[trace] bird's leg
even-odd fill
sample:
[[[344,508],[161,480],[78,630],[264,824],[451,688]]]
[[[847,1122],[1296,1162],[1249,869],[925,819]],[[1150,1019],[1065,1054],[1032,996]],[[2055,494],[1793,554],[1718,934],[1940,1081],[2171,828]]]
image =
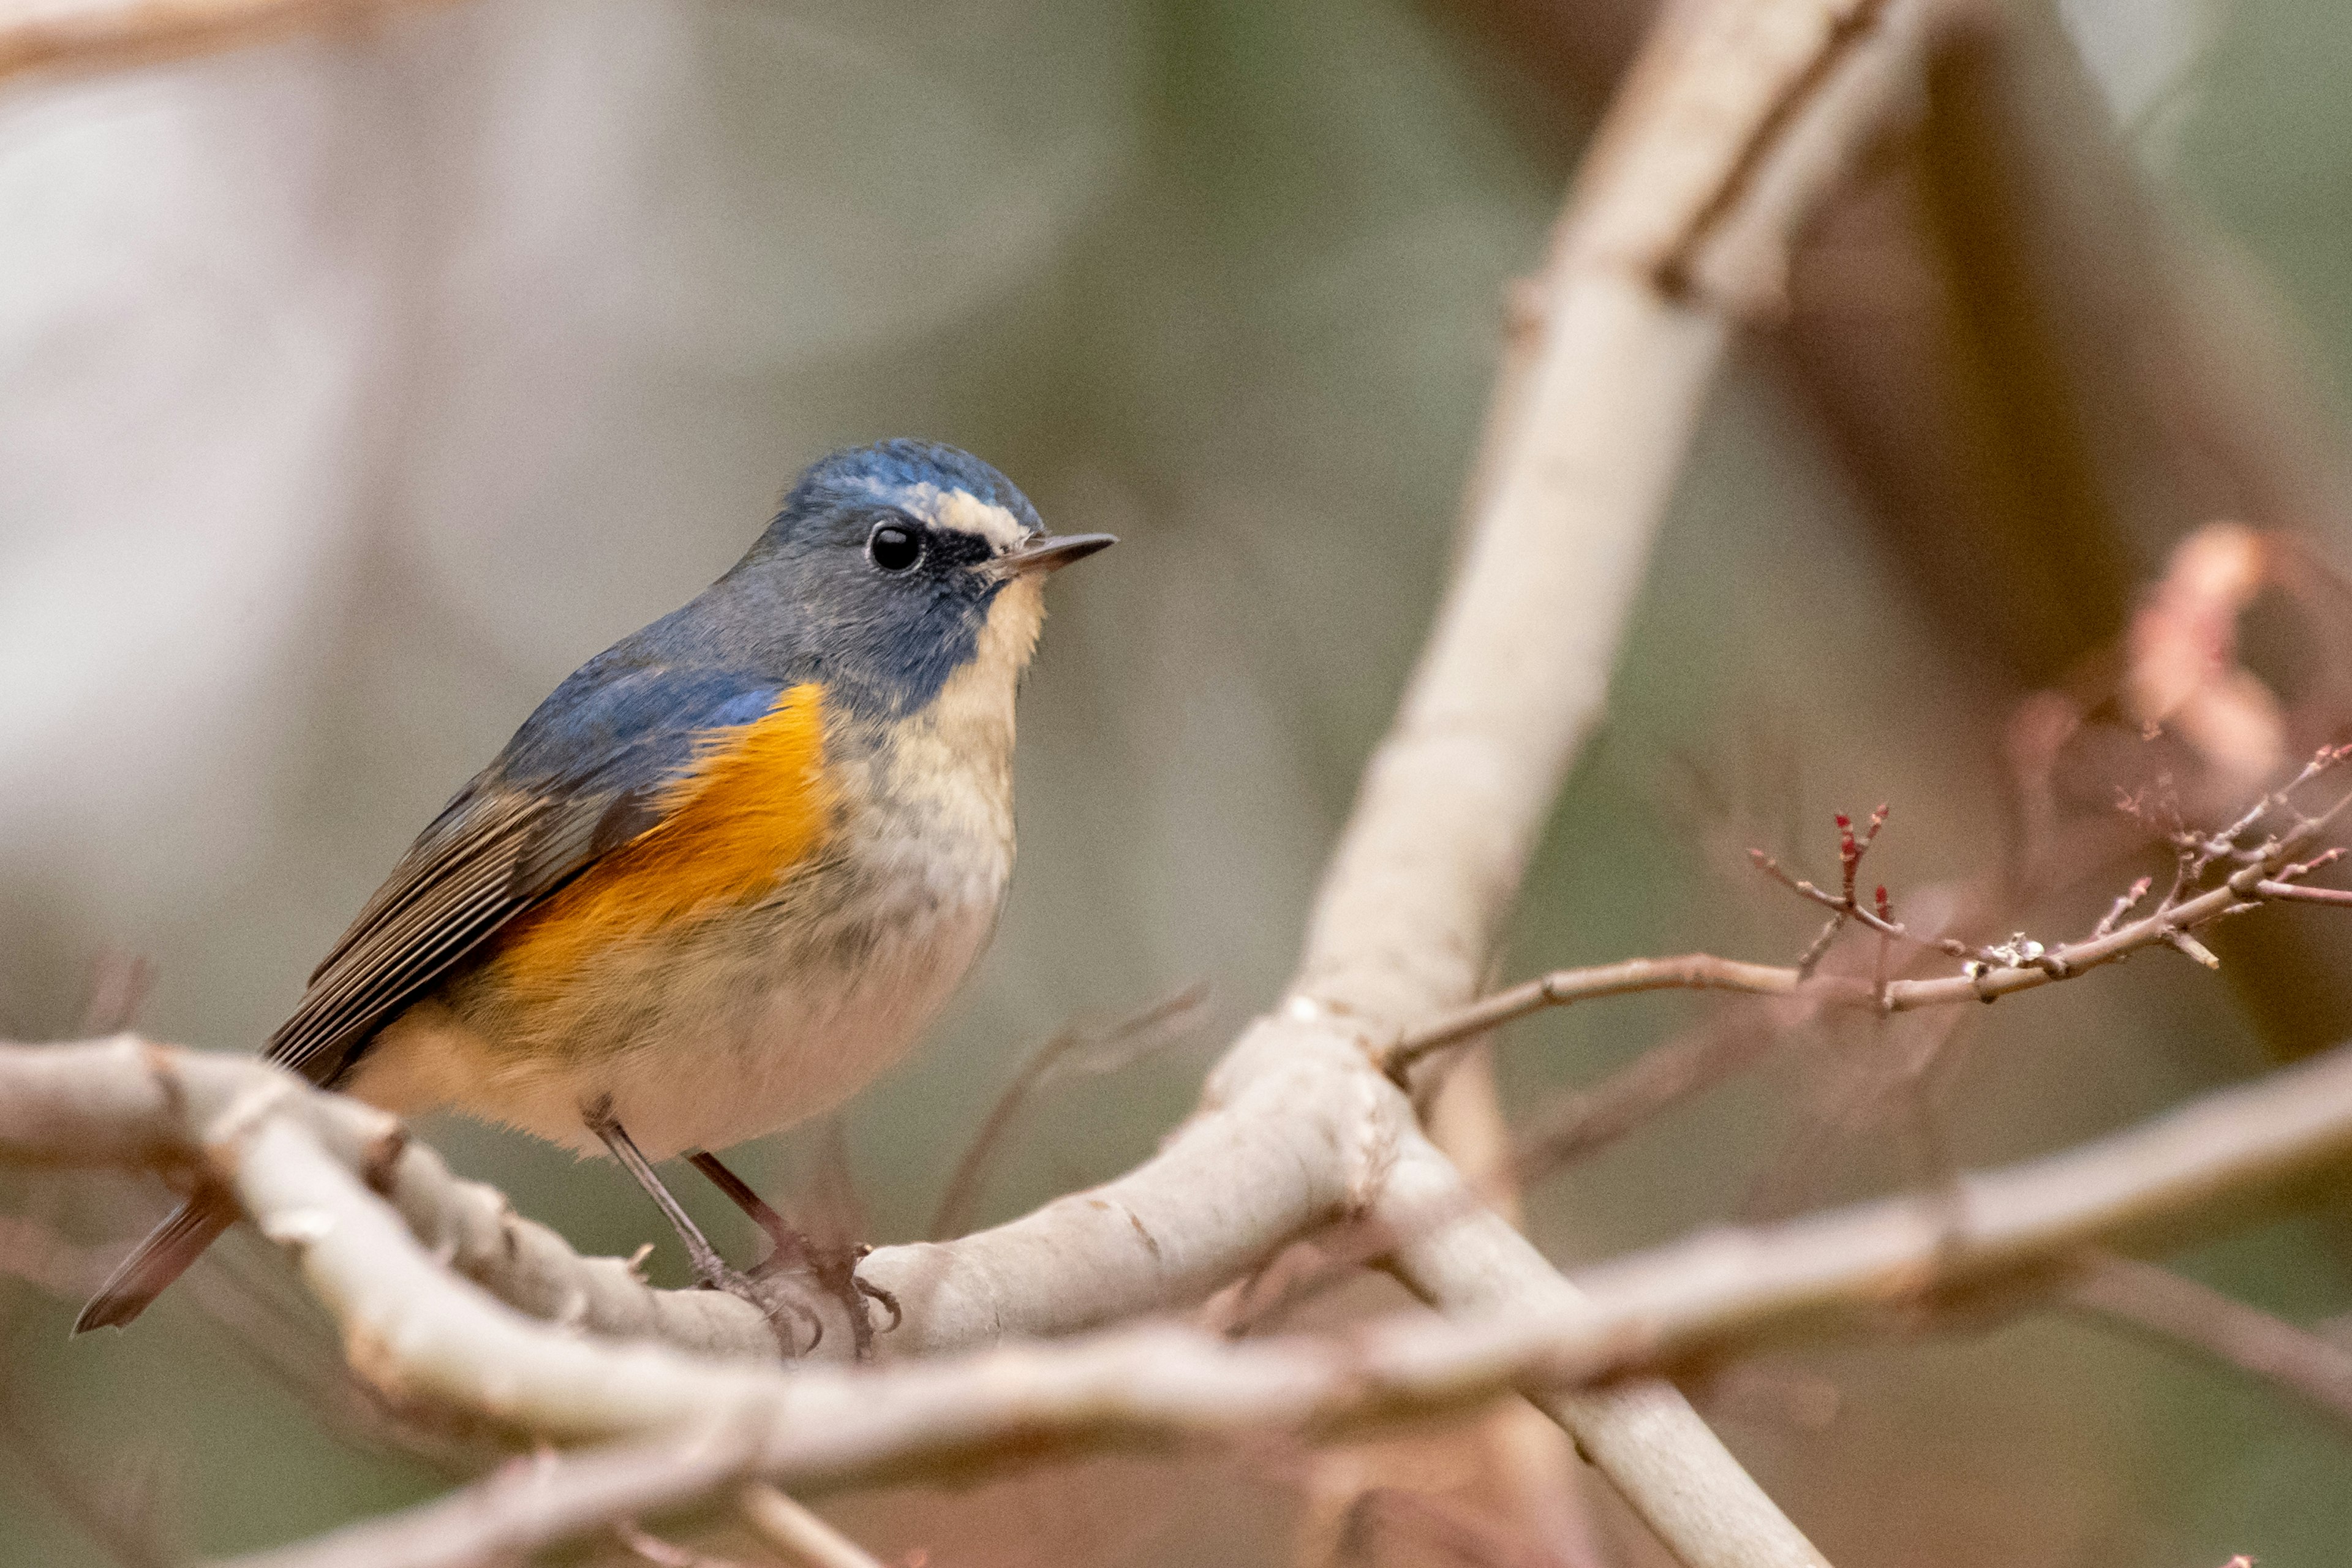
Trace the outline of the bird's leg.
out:
[[[865,1305],[870,1299],[888,1310],[892,1329],[903,1320],[896,1296],[857,1278],[856,1266],[869,1249],[864,1247],[824,1246],[795,1227],[713,1154],[698,1151],[688,1156],[690,1162],[769,1237],[772,1250],[754,1270],[755,1277],[765,1278],[782,1271],[806,1273],[843,1305],[850,1321],[856,1359],[866,1360],[871,1351],[873,1331]]]
[[[770,1256],[760,1267],[763,1271],[782,1268],[814,1269],[815,1248],[810,1237],[790,1226],[779,1213],[713,1154],[704,1150],[688,1154],[688,1162],[703,1173],[719,1191],[768,1236],[772,1247]]]
[[[775,1284],[739,1272],[727,1266],[612,1113],[610,1097],[602,1097],[581,1107],[584,1124],[596,1134],[667,1217],[688,1251],[692,1268],[704,1288],[726,1291],[757,1307],[768,1321],[788,1356],[804,1353],[794,1339],[793,1323],[807,1324],[812,1336],[805,1349],[814,1350],[823,1332],[823,1321],[803,1302]]]
[[[583,1123],[595,1133],[668,1220],[688,1252],[691,1267],[705,1287],[742,1294],[737,1287],[743,1278],[726,1265],[703,1233],[673,1195],[612,1112],[609,1095],[582,1105]]]

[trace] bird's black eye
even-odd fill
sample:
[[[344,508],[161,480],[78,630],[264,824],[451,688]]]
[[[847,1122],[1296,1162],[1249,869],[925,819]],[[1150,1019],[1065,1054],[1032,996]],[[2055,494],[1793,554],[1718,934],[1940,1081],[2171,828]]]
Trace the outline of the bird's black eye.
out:
[[[923,552],[923,539],[919,531],[903,524],[885,523],[876,527],[868,538],[868,556],[878,569],[890,573],[904,573],[919,563]]]

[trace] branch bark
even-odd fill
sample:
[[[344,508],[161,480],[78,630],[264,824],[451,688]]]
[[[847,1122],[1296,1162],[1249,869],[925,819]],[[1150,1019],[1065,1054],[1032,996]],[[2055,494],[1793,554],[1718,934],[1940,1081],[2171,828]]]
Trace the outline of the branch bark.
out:
[[[1172,1441],[1210,1432],[1322,1430],[1465,1405],[1515,1385],[1548,1390],[1826,1332],[1931,1327],[1947,1303],[2067,1301],[2084,1247],[2168,1247],[2234,1223],[2352,1163],[2352,1046],[2057,1155],[1961,1177],[1947,1191],[1881,1200],[1773,1226],[1703,1234],[1584,1272],[1581,1296],[1447,1321],[1400,1317],[1370,1325],[1350,1342],[1307,1336],[1240,1342],[1166,1326],[1121,1329],[1053,1345],[1020,1345],[887,1368],[720,1366],[654,1348],[593,1345],[507,1312],[500,1352],[512,1411],[578,1410],[580,1357],[670,1364],[642,1386],[669,1390],[675,1420],[657,1437],[506,1471],[467,1492],[293,1550],[241,1561],[236,1568],[423,1568],[545,1544],[602,1527],[616,1512],[657,1514],[752,1475],[805,1489],[873,1484],[999,1456],[1016,1439],[1024,1451]],[[0,1087],[20,1082],[18,1048],[0,1052]],[[350,1204],[368,1206],[356,1178],[336,1167]],[[1717,1496],[1711,1500],[1719,1529],[1738,1527]],[[591,1384],[592,1398],[619,1392],[610,1373]],[[388,1225],[385,1238],[415,1253],[415,1244]],[[1671,1420],[1651,1434],[1671,1441]]]

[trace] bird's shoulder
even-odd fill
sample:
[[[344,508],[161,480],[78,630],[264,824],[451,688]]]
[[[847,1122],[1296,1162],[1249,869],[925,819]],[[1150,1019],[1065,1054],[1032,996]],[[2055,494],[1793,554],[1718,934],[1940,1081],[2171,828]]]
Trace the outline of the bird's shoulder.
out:
[[[539,706],[492,763],[457,792],[416,839],[316,970],[300,1005],[269,1043],[270,1058],[326,1082],[339,1077],[377,1026],[527,911],[539,907],[599,861],[696,809],[757,794],[773,816],[780,801],[803,819],[817,809],[823,748],[823,683],[768,668],[673,659],[626,643],[583,665]]]

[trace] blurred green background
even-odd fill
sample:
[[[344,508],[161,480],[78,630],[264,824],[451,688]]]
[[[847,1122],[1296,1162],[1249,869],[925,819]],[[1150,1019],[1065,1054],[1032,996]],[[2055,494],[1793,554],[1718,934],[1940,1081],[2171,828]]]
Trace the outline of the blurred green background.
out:
[[[1530,269],[1636,8],[1506,5],[472,0],[207,59],[0,87],[0,1027],[18,1039],[69,1036],[102,953],[152,962],[149,1033],[227,1051],[251,1048],[413,833],[581,658],[682,600],[735,559],[798,467],[834,444],[911,433],[969,446],[1013,475],[1057,530],[1114,529],[1122,548],[1062,584],[1022,713],[1020,874],[996,946],[946,1025],[845,1119],[872,1240],[919,1234],[971,1130],[1025,1052],[1072,1016],[1116,1017],[1198,979],[1215,998],[1184,1045],[1040,1102],[985,1191],[986,1221],[1131,1164],[1190,1107],[1204,1063],[1287,974],[1315,876],[1426,625],[1495,360],[1507,281]],[[1507,972],[1697,947],[1774,958],[1801,949],[1811,922],[1754,883],[1696,799],[1694,775],[1823,865],[1830,809],[1895,803],[1879,870],[1897,889],[1969,874],[1998,855],[2000,730],[2018,692],[2056,675],[1952,628],[1975,584],[1919,571],[1767,337],[1721,387],[1639,606],[1606,731],[1578,773],[1528,886]],[[2342,1563],[2352,1534],[2352,1443],[2270,1394],[2076,1322],[2032,1316],[1983,1334],[1774,1359],[1774,1378],[1837,1391],[1825,1422],[1769,1393],[1713,1402],[1731,1443],[1837,1563],[2183,1565]],[[51,1464],[115,1496],[151,1493],[164,1536],[205,1553],[261,1547],[431,1494],[439,1476],[335,1438],[183,1289],[127,1334],[65,1340],[74,1303],[11,1287],[0,1371],[0,1563],[121,1561],[59,1505]],[[2352,363],[2352,11],[2322,0],[2073,5],[2065,13],[2141,167],[2176,212],[2244,247],[2332,386]],[[2124,1122],[2265,1060],[2229,988],[2199,971],[2151,961],[1969,1020],[1942,1119],[1959,1159],[2010,1159]],[[1568,1265],[1715,1219],[1820,1202],[1914,1176],[1885,1117],[1818,1131],[1855,1045],[1828,1042],[1682,1110],[1533,1194],[1536,1234]],[[1047,1495],[1076,1531],[1048,1555],[1093,1562],[1284,1562],[1285,1481],[1243,1468],[1207,1527],[1135,1514],[1153,1474]],[[615,1171],[454,1120],[426,1136],[584,1248],[627,1254],[659,1226]],[[1507,1105],[1592,1079],[1703,1015],[1673,998],[1607,1004],[1517,1027],[1501,1049]],[[2342,1237],[2313,1220],[2279,1224],[2186,1260],[2199,1276],[2303,1320],[2352,1309]],[[1,1180],[7,1205],[90,1242],[127,1235],[161,1191]],[[935,1563],[1023,1559],[901,1498],[851,1502],[872,1542],[932,1530]],[[824,1139],[806,1129],[748,1153],[748,1174],[783,1192],[807,1184]],[[2126,507],[2115,517],[2136,578],[2159,563],[2172,525]],[[1833,1152],[1793,1169],[1790,1140]]]

